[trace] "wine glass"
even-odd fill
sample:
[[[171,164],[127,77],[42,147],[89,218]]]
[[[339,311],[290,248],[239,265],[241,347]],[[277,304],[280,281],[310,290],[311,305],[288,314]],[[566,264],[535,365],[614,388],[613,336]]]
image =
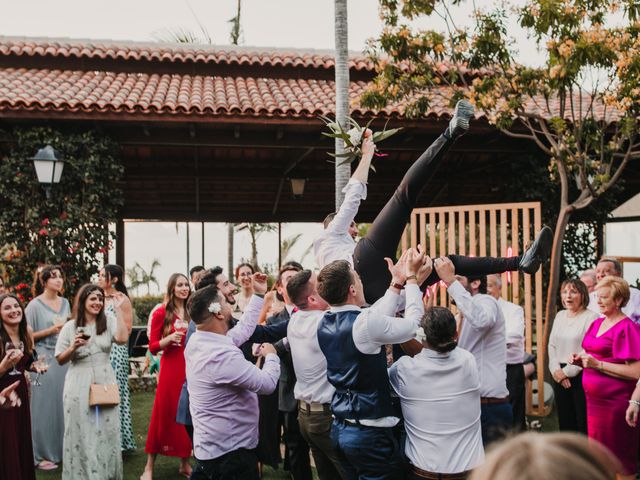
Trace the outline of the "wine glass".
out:
[[[8,352],[10,350],[15,350],[24,351],[24,346],[22,341],[20,341],[16,343],[10,342],[6,342],[5,347],[5,352]],[[16,369],[14,365],[12,370],[9,373],[9,375],[20,375],[21,373]]]
[[[65,317],[58,315],[57,315],[53,318],[53,322],[55,326],[59,326],[64,325],[65,321],[66,321]]]
[[[173,324],[175,331],[180,332],[184,334],[186,334],[186,333],[188,326],[187,322],[177,317]],[[180,346],[180,342],[174,342],[175,346]]]
[[[39,378],[41,374],[47,371],[50,365],[49,362],[49,355],[43,355],[39,356],[34,365],[37,369],[36,376],[34,381],[32,381],[32,385],[39,386],[43,385],[39,382]]]

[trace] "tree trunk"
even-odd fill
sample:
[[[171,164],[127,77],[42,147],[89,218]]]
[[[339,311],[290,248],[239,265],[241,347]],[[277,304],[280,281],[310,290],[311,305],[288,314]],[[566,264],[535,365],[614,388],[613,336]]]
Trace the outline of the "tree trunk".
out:
[[[546,354],[546,346],[548,343],[549,334],[556,314],[556,307],[560,276],[561,272],[562,254],[562,246],[567,226],[571,216],[575,209],[572,205],[561,207],[558,218],[557,219],[551,253],[550,269],[545,311],[544,334],[544,344],[545,348],[538,348],[538,356],[542,353]]]
[[[254,232],[249,232],[251,233],[251,237],[252,259],[252,263],[254,267],[254,268],[259,269],[258,263],[257,252],[257,240],[256,235]]]
[[[348,54],[348,32],[347,9],[347,0],[334,0],[335,16],[335,86],[336,120],[341,126],[346,127],[349,113],[349,77]],[[344,198],[343,189],[347,184],[351,173],[351,169],[349,164],[338,165],[339,161],[339,157],[337,157],[335,167],[335,205],[336,211],[340,206]],[[336,155],[344,152],[344,143],[342,139],[335,139],[335,151]]]
[[[228,244],[227,259],[228,277],[232,283],[234,280],[233,278],[234,270],[234,225],[235,224],[229,223],[227,224]]]

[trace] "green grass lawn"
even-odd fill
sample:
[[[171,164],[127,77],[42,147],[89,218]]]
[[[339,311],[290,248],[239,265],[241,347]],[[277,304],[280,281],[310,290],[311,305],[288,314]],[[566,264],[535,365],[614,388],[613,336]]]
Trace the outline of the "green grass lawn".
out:
[[[132,414],[135,439],[138,447],[135,452],[128,454],[124,456],[124,480],[138,480],[144,468],[146,457],[144,450],[147,432],[154,399],[154,393],[137,393],[132,395]],[[154,479],[168,479],[185,480],[178,473],[179,460],[177,458],[158,456],[155,466]],[[263,479],[289,479],[289,475],[281,469],[276,471],[266,466]],[[52,480],[61,478],[61,467],[55,472],[45,472],[37,471],[37,480]]]
[[[138,449],[134,452],[124,456],[124,480],[138,480],[144,468],[146,457],[144,450],[148,426],[153,405],[154,393],[137,393],[132,395],[132,410],[134,433]],[[158,456],[155,467],[154,474],[154,479],[166,479],[185,480],[177,474],[179,463],[177,458]],[[542,424],[542,431],[557,431],[557,417],[554,409],[549,416],[541,419],[532,416],[529,420],[540,420]],[[263,479],[290,479],[289,475],[281,469],[275,471],[269,467],[265,467]],[[56,480],[61,478],[61,467],[55,472],[45,472],[37,471],[37,480]],[[316,477],[314,468],[314,478]]]

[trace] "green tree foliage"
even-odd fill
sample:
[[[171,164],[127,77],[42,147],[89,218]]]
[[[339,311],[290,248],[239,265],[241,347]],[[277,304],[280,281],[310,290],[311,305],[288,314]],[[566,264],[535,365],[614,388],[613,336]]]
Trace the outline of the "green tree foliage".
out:
[[[124,170],[118,157],[116,145],[108,138],[94,131],[64,133],[53,129],[36,127],[27,129],[16,128],[12,133],[10,151],[0,161],[0,245],[4,246],[3,260],[11,285],[31,284],[36,266],[45,263],[56,263],[62,266],[67,280],[66,293],[73,296],[78,286],[88,281],[98,270],[102,255],[107,252],[113,238],[107,225],[117,219],[117,211],[123,201],[122,191],[117,186]],[[38,182],[31,159],[38,150],[48,144],[52,145],[64,158],[65,164],[61,182],[52,188],[51,198],[47,199],[43,188]]]
[[[407,115],[424,115],[439,96],[452,105],[460,98],[469,98],[486,118],[506,135],[533,141],[548,160],[548,177],[560,186],[545,315],[546,320],[553,319],[561,271],[562,249],[566,229],[574,213],[591,205],[619,180],[626,166],[640,157],[638,118],[640,111],[640,31],[638,25],[640,5],[636,0],[526,0],[517,4],[501,1],[493,10],[475,11],[471,28],[460,27],[451,13],[452,8],[464,0],[380,0],[381,16],[385,25],[380,36],[369,51],[377,69],[377,76],[361,102],[367,107],[381,107],[392,101],[405,101]],[[537,68],[519,62],[507,27],[508,15],[515,15],[531,41],[537,42],[545,54],[544,63]],[[412,27],[415,20],[433,15],[441,19],[442,31],[420,30]],[[548,334],[551,322],[546,322],[544,331]]]

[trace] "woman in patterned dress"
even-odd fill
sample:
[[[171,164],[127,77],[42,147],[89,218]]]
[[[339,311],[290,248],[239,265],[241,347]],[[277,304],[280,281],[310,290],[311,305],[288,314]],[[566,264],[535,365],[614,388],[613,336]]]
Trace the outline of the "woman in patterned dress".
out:
[[[108,359],[113,343],[124,345],[128,340],[128,328],[120,315],[106,317],[104,311],[104,291],[96,284],[87,284],[80,289],[76,297],[72,319],[65,324],[59,335],[55,351],[58,364],[70,363],[65,380],[63,401],[65,430],[64,436],[62,480],[90,479],[95,480],[123,480],[123,466],[120,445],[119,407],[89,407],[90,384],[116,384],[115,374]],[[120,310],[121,296],[116,302],[116,312]]]
[[[137,449],[133,434],[130,401],[130,392],[128,380],[130,366],[129,365],[128,345],[112,345],[110,361],[115,374],[119,388],[121,401],[120,406],[121,451],[131,451]],[[98,284],[105,292],[105,315],[116,317],[116,304],[120,305],[120,313],[128,329],[128,333],[131,334],[133,319],[133,310],[124,281],[124,273],[121,266],[113,264],[107,264],[99,271]]]

